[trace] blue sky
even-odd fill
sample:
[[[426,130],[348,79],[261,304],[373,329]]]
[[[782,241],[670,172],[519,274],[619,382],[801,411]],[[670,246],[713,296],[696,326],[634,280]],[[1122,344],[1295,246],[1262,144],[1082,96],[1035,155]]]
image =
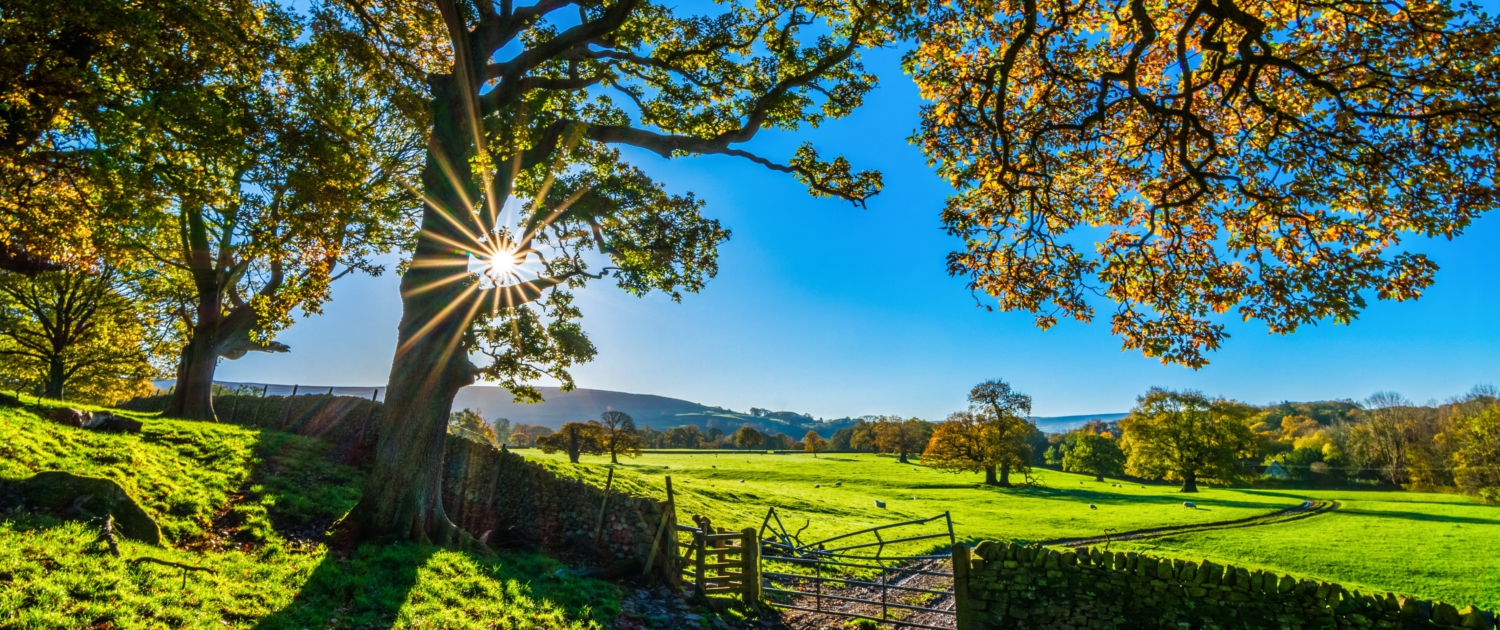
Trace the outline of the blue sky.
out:
[[[728,156],[667,160],[639,151],[629,156],[676,192],[693,191],[708,202],[706,210],[734,232],[721,251],[720,274],[703,292],[676,304],[659,295],[638,299],[600,282],[579,293],[586,328],[600,351],[596,360],[573,371],[579,387],[663,395],[742,410],[752,406],[799,411],[822,417],[895,413],[938,420],[963,407],[968,387],[987,378],[1003,378],[1033,396],[1038,416],[1126,411],[1148,387],[1194,388],[1250,402],[1363,397],[1390,389],[1419,401],[1448,398],[1480,383],[1500,383],[1500,264],[1500,223],[1490,216],[1457,241],[1410,242],[1442,265],[1436,286],[1418,303],[1374,303],[1351,327],[1323,323],[1286,337],[1270,335],[1261,323],[1231,323],[1232,337],[1201,371],[1167,365],[1122,349],[1109,332],[1107,303],[1095,305],[1103,317],[1089,326],[1068,321],[1042,333],[1027,313],[992,313],[978,307],[961,280],[947,276],[943,257],[959,244],[940,229],[939,212],[949,191],[906,139],[917,125],[917,90],[899,70],[899,51],[885,49],[868,59],[883,83],[856,115],[803,134],[761,135],[748,148],[782,161],[805,139],[813,140],[823,155],[845,154],[857,167],[882,170],[886,189],[863,210],[829,199],[813,199],[790,177]],[[304,319],[279,338],[293,348],[292,354],[250,356],[220,365],[220,380],[329,385],[383,385],[388,374],[399,311],[396,276],[341,279],[323,315]]]

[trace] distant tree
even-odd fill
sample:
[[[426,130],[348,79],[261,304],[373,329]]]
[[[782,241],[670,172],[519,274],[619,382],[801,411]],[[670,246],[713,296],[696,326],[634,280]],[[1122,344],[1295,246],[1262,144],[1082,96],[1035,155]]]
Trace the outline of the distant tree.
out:
[[[984,472],[986,485],[1001,485],[995,471],[1003,458],[1001,446],[997,431],[993,423],[989,422],[984,410],[972,409],[951,414],[946,421],[938,424],[922,456],[922,464],[941,470],[951,472]]]
[[[512,431],[511,421],[506,418],[498,418],[490,422],[498,438],[498,444],[505,444],[509,442]]]
[[[1009,486],[1009,474],[1013,470],[1027,474],[1036,458],[1033,449],[1034,437],[1040,432],[1030,420],[1032,400],[1030,396],[1015,390],[1003,380],[993,379],[979,384],[972,388],[968,398],[971,404],[985,410],[986,421],[994,428],[995,462],[999,469],[998,485]]]
[[[826,450],[829,443],[815,432],[811,430],[807,432],[802,441],[804,450],[813,454],[816,459],[818,452]]]
[[[1050,444],[1044,453],[1044,460],[1046,464],[1053,465],[1061,465],[1068,449],[1068,445],[1064,443],[1058,443],[1054,444]]]
[[[481,412],[467,408],[460,411],[451,412],[448,428],[448,435],[461,437],[477,443],[498,447],[502,442],[502,440],[492,425],[484,420]]]
[[[768,433],[764,434],[764,439],[763,446],[768,450],[796,450],[800,448],[799,443],[794,439],[782,433],[778,432],[773,434]]]
[[[636,430],[633,418],[624,412],[616,411],[606,411],[601,416],[601,423],[603,427],[602,444],[604,451],[610,455],[612,463],[618,464],[618,455],[622,454],[633,457],[641,454],[642,441]]]
[[[879,416],[868,416],[857,421],[852,430],[849,441],[849,448],[858,451],[875,451],[878,447],[877,424],[879,420]]]
[[[564,424],[557,432],[537,438],[535,443],[545,453],[566,452],[571,463],[578,463],[581,454],[604,454],[604,427],[594,420],[587,423],[573,422]]]
[[[741,448],[746,449],[752,448],[761,445],[765,440],[764,435],[759,431],[750,426],[746,425],[741,427],[734,435],[734,443]]]
[[[829,449],[833,451],[848,451],[852,450],[851,441],[854,431],[854,427],[845,427],[835,431],[829,440]]]
[[[638,434],[641,439],[643,448],[664,448],[663,441],[664,433],[648,426],[638,430]]]
[[[108,405],[151,392],[151,380],[161,372],[158,366],[169,359],[171,349],[167,344],[168,326],[161,325],[140,300],[126,294],[126,285],[114,269],[104,268],[95,274],[78,271],[49,271],[27,276],[11,272],[0,272],[0,369],[8,385],[16,388],[37,389],[42,396]]]
[[[538,438],[543,437],[552,433],[550,428],[540,425],[520,423],[513,426],[511,430],[510,441],[511,444],[518,447],[524,447],[537,446],[536,442]]]
[[[1139,398],[1136,406],[1121,423],[1124,434],[1120,446],[1127,456],[1126,469],[1130,474],[1145,477],[1174,479],[1182,481],[1182,492],[1198,492],[1197,481],[1208,480],[1230,483],[1241,479],[1245,473],[1238,460],[1253,451],[1256,441],[1248,423],[1256,410],[1243,404],[1222,399],[1212,400],[1195,391],[1176,392],[1154,387],[1149,392]]]
[[[685,426],[674,427],[665,432],[663,436],[663,445],[667,448],[690,449],[697,449],[703,446],[704,437],[697,425],[683,425]]]
[[[1458,488],[1465,492],[1479,496],[1489,503],[1500,503],[1500,405],[1491,399],[1481,409],[1469,411],[1455,418],[1452,426],[1442,439],[1454,448],[1452,458],[1454,479]]]
[[[1089,473],[1094,475],[1096,481],[1103,481],[1104,475],[1117,476],[1123,474],[1126,460],[1125,455],[1114,438],[1105,435],[1089,433],[1080,433],[1072,445],[1064,454],[1061,460],[1064,471]]]
[[[718,427],[710,427],[704,434],[706,441],[713,442],[717,441],[725,435],[723,429]]]
[[[771,410],[762,408],[752,407],[750,410],[750,414],[754,417],[767,417],[771,412]]]
[[[1394,484],[1405,483],[1409,478],[1407,472],[1412,440],[1411,427],[1415,410],[1413,403],[1395,392],[1378,392],[1364,402],[1365,413],[1362,422],[1357,422],[1350,427],[1350,442],[1361,458],[1378,469],[1380,476],[1388,482]]]
[[[879,452],[898,454],[900,463],[909,463],[908,455],[922,453],[925,449],[935,429],[934,425],[916,418],[902,420],[896,417],[884,419],[876,425],[876,445]]]

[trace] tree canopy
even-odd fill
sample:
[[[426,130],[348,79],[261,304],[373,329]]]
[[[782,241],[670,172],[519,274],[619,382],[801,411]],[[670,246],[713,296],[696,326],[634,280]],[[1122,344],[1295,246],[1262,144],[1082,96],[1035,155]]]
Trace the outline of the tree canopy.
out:
[[[1198,481],[1214,481],[1227,484],[1243,479],[1248,472],[1241,466],[1240,458],[1254,455],[1255,439],[1248,423],[1256,410],[1244,404],[1222,399],[1211,399],[1196,391],[1175,392],[1159,388],[1153,388],[1138,399],[1136,406],[1120,424],[1124,434],[1120,446],[1127,456],[1126,472],[1141,477],[1181,480],[1183,492],[1198,492]]]
[[[1320,320],[1348,323],[1366,306],[1366,294],[1393,300],[1416,299],[1433,282],[1437,263],[1402,246],[1406,237],[1454,237],[1500,201],[1494,174],[1500,161],[1500,26],[1475,6],[1450,2],[1292,0],[1253,4],[1216,0],[1071,3],[1054,0],[957,1],[933,5],[905,63],[927,100],[915,139],[956,190],[943,211],[943,222],[965,245],[948,258],[950,273],[968,278],[971,290],[994,298],[999,309],[1031,311],[1042,329],[1065,317],[1091,322],[1097,297],[1113,305],[1112,328],[1126,346],[1167,362],[1200,367],[1228,335],[1218,313],[1259,320],[1283,335]]]

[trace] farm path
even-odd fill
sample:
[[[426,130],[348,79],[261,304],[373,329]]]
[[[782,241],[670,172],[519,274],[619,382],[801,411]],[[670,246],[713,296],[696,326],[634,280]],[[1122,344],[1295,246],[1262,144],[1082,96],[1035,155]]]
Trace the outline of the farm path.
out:
[[[819,630],[840,626],[845,622],[855,618],[879,619],[882,614],[881,589],[877,586],[851,584],[843,587],[823,587],[823,598],[812,595],[795,598],[792,603],[798,607],[822,610],[826,612],[789,609],[776,611],[773,630]],[[918,571],[951,573],[951,562],[946,559],[924,561],[891,571],[889,586],[935,590],[950,590],[945,594],[891,600],[895,602],[913,604],[929,610],[918,611],[889,607],[886,623],[895,628],[953,628],[955,623],[954,610],[955,603],[952,591],[953,577],[932,575]]]
[[[1135,540],[1158,538],[1185,533],[1272,525],[1315,517],[1332,512],[1340,507],[1339,502],[1308,499],[1297,506],[1263,515],[1231,520],[1201,523],[1159,528],[1150,528],[1117,533],[1108,533],[1104,536],[1083,538],[1070,538],[1042,541],[1038,544],[1045,546],[1083,547],[1099,544],[1107,544],[1112,541]]]

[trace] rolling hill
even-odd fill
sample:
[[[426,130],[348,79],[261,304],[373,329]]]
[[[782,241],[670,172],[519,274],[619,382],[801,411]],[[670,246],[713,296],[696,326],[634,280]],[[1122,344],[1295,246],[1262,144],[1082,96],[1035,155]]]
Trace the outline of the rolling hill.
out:
[[[514,424],[536,424],[556,428],[567,422],[595,419],[604,411],[615,410],[629,413],[640,426],[660,430],[690,424],[706,429],[716,427],[729,432],[747,424],[763,431],[779,432],[799,437],[808,430],[815,430],[826,437],[836,430],[854,424],[852,417],[821,421],[786,412],[775,413],[773,417],[764,417],[684,400],[655,395],[580,388],[566,393],[555,387],[539,387],[546,402],[532,405],[514,403],[509,392],[497,386],[472,386],[461,389],[454,402],[455,409],[478,409],[486,419],[507,418]],[[1090,419],[1117,420],[1124,417],[1124,413],[1093,414],[1034,418],[1039,428],[1047,432],[1062,432],[1081,425]],[[384,387],[337,387],[296,385],[296,394],[324,394],[384,398]],[[269,384],[220,382],[225,388],[263,391],[268,395],[290,395],[294,386]],[[171,386],[171,381],[162,381],[157,386],[164,388]]]

